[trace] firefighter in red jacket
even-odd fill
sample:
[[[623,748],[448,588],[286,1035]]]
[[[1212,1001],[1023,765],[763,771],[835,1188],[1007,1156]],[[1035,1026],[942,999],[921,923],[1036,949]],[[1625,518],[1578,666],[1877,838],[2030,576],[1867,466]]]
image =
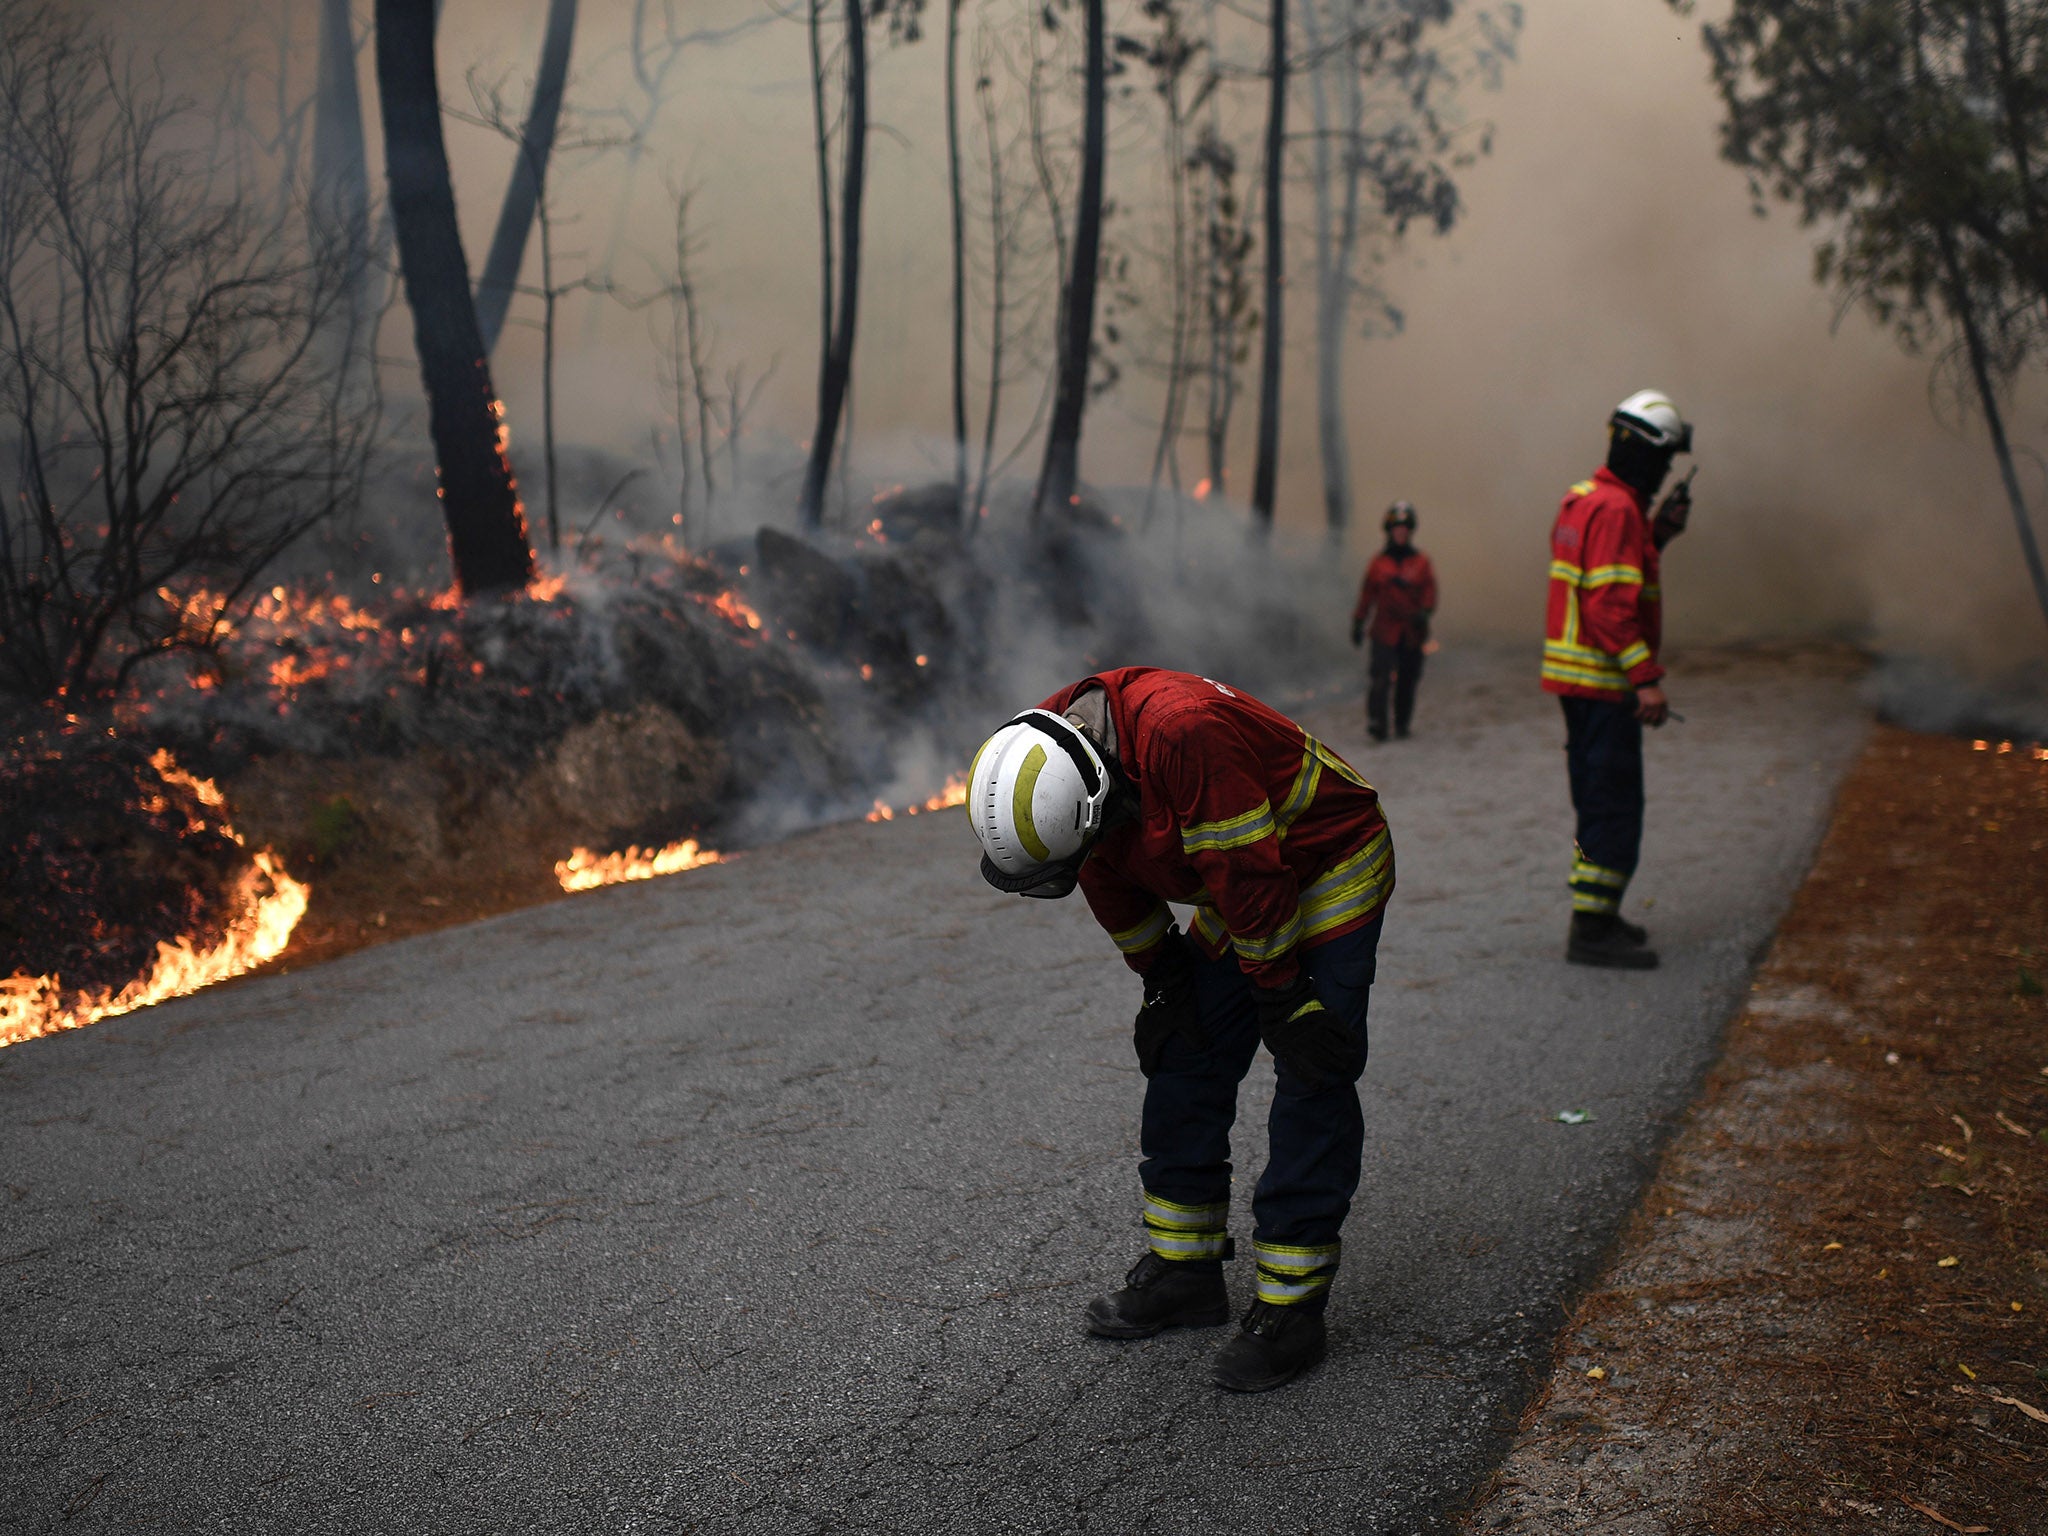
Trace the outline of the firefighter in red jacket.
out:
[[[1132,1040],[1146,1084],[1141,1128],[1143,1216],[1149,1246],[1120,1287],[1089,1304],[1085,1326],[1097,1336],[1132,1340],[1175,1326],[1223,1324],[1231,1317],[1221,1264],[1232,1255],[1230,1135],[1238,1088],[1263,1040],[1277,1067],[1267,1162],[1252,1198],[1257,1297],[1212,1366],[1218,1386],[1259,1391],[1291,1381],[1325,1355],[1324,1309],[1340,1255],[1340,1233],[1359,1178],[1364,1128],[1356,1084],[1366,1061],[1366,1017],[1384,905],[1393,885],[1392,843],[1374,790],[1338,755],[1281,714],[1234,688],[1187,673],[1131,666],[1083,678],[1005,724],[979,749],[969,773],[966,806],[983,849],[982,875],[1001,891],[1056,898],[1079,887],[1098,921],[1144,984]],[[1194,908],[1190,933],[1178,928],[1168,902]]]
[[[1553,530],[1542,687],[1560,697],[1567,730],[1567,759],[1577,830],[1570,884],[1573,912],[1566,958],[1578,964],[1645,970],[1659,963],[1643,929],[1619,916],[1621,901],[1638,861],[1644,809],[1642,727],[1660,727],[1670,715],[1658,653],[1661,637],[1660,550],[1684,528],[1691,507],[1686,484],[1675,489],[1652,517],[1649,509],[1677,454],[1691,451],[1692,430],[1666,395],[1642,390],[1623,401],[1610,417],[1607,464],[1566,493]]]
[[[1400,738],[1408,737],[1417,687],[1422,672],[1429,622],[1437,603],[1437,584],[1429,557],[1413,544],[1418,515],[1412,503],[1399,501],[1390,506],[1383,520],[1387,543],[1368,563],[1352,618],[1353,647],[1363,644],[1369,620],[1371,643],[1367,702],[1368,732],[1375,742],[1387,740],[1389,691],[1393,702],[1393,734]]]

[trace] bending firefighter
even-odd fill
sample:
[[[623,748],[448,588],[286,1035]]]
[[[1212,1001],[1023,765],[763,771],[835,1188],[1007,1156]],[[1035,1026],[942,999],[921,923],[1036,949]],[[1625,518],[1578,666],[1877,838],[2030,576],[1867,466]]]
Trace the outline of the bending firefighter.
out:
[[[1560,697],[1567,730],[1567,757],[1577,832],[1570,883],[1573,911],[1566,957],[1573,963],[1644,970],[1659,963],[1643,929],[1620,916],[1621,902],[1638,862],[1644,811],[1642,727],[1660,727],[1670,715],[1658,653],[1661,636],[1660,550],[1684,528],[1690,511],[1689,474],[1651,517],[1649,508],[1677,453],[1691,451],[1692,430],[1666,396],[1643,390],[1623,401],[1610,417],[1608,462],[1590,480],[1574,485],[1564,499],[1553,530],[1542,687]]]
[[[1392,693],[1394,735],[1408,737],[1416,693],[1422,671],[1430,618],[1437,604],[1437,585],[1430,560],[1414,543],[1417,514],[1412,502],[1398,501],[1389,508],[1383,521],[1387,542],[1368,564],[1353,615],[1351,637],[1354,648],[1363,642],[1369,619],[1371,642],[1367,704],[1368,732],[1375,742],[1386,740],[1388,733],[1388,697]]]
[[[1132,1037],[1146,1083],[1141,1126],[1143,1222],[1150,1244],[1120,1288],[1090,1303],[1085,1326],[1099,1337],[1134,1340],[1173,1326],[1225,1324],[1231,1316],[1222,1265],[1232,1255],[1230,1134],[1238,1089],[1263,1040],[1277,1067],[1266,1164],[1252,1197],[1257,1296],[1212,1366],[1217,1384],[1241,1392],[1279,1387],[1324,1357],[1324,1310],[1339,1263],[1340,1235],[1360,1174],[1364,1127],[1356,1085],[1366,1060],[1366,1018],[1384,906],[1393,884],[1392,844],[1374,790],[1335,753],[1276,711],[1231,687],[1181,672],[1133,666],[1087,677],[1004,725],[979,750],[969,774],[967,807],[983,849],[982,874],[999,889],[1027,896],[1062,897],[1077,887],[1144,987]],[[1168,902],[1193,906],[1192,933],[1177,928]]]

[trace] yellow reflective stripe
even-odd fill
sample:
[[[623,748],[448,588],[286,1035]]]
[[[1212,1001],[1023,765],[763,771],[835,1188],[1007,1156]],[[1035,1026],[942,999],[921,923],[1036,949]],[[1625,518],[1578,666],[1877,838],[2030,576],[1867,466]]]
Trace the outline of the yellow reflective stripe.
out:
[[[1283,836],[1310,804],[1319,785],[1322,769],[1322,762],[1314,738],[1306,737],[1301,766],[1278,812],[1278,825]]]
[[[1305,937],[1317,937],[1340,926],[1383,902],[1387,893],[1392,851],[1390,834],[1384,827],[1362,848],[1327,871],[1304,891],[1300,899]]]
[[[1212,947],[1221,943],[1228,935],[1227,927],[1213,906],[1202,906],[1197,908],[1193,920],[1194,932],[1208,945]]]
[[[1579,881],[1625,889],[1631,879],[1629,873],[1596,864],[1580,855],[1573,862],[1570,880],[1575,883]]]
[[[1573,484],[1570,489],[1570,494],[1574,496],[1583,496],[1594,490],[1595,482],[1591,480],[1583,480]]]
[[[1572,903],[1574,912],[1603,913],[1614,913],[1619,911],[1621,897],[1581,891],[1574,889]]]
[[[1612,585],[1640,585],[1645,578],[1640,567],[1623,564],[1587,569],[1582,575],[1581,584],[1588,589]]]
[[[1228,1256],[1230,1241],[1227,1233],[1221,1231],[1183,1234],[1164,1232],[1148,1226],[1148,1245],[1151,1251],[1163,1258],[1174,1260],[1220,1259]]]
[[[1136,953],[1151,947],[1163,938],[1171,922],[1170,912],[1162,902],[1141,922],[1125,930],[1110,934],[1118,949],[1127,954]]]
[[[1544,650],[1547,658],[1568,662],[1574,662],[1599,666],[1611,666],[1616,663],[1612,654],[1596,647],[1586,646],[1569,641],[1552,639],[1545,642]]]
[[[1043,746],[1033,744],[1026,756],[1013,787],[1013,818],[1019,840],[1033,859],[1042,862],[1051,860],[1050,850],[1038,835],[1032,815],[1032,801],[1036,783],[1048,757]]]
[[[1223,820],[1196,824],[1182,830],[1182,845],[1185,853],[1230,851],[1254,843],[1276,831],[1270,802],[1262,798],[1256,807],[1237,816]]]
[[[1147,1191],[1144,1203],[1144,1220],[1149,1225],[1188,1230],[1214,1230],[1226,1224],[1229,1206],[1227,1201],[1204,1205],[1187,1205],[1165,1199]]]
[[[1616,659],[1619,666],[1626,671],[1651,660],[1651,653],[1646,642],[1637,641],[1624,649]]]
[[[980,770],[993,736],[978,748],[972,760],[967,780],[968,792],[962,801],[964,810],[979,831],[980,819],[977,813],[977,805],[981,787]]]
[[[1624,674],[1617,673],[1605,674],[1573,671],[1545,666],[1541,674],[1542,680],[1596,691],[1622,698],[1632,690]]]
[[[1334,772],[1354,786],[1370,790],[1372,786],[1341,756],[1313,737],[1304,737],[1307,743],[1324,767]]]
[[[1575,584],[1583,572],[1581,566],[1571,562],[1555,558],[1551,561],[1549,574],[1554,579],[1564,580]]]
[[[1309,1246],[1278,1245],[1255,1241],[1253,1246],[1255,1259],[1261,1268],[1285,1275],[1306,1275],[1335,1267],[1341,1255],[1341,1245],[1337,1243]]]
[[[1298,909],[1272,934],[1263,938],[1250,938],[1231,935],[1231,947],[1240,957],[1257,962],[1267,962],[1278,958],[1293,948],[1303,936],[1303,919]]]

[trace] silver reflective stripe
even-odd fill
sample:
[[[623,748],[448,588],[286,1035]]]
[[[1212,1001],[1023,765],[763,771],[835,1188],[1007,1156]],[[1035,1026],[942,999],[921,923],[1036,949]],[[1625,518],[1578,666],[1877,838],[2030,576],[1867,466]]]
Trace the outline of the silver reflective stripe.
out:
[[[1226,1233],[1181,1234],[1164,1231],[1155,1227],[1148,1227],[1148,1244],[1151,1250],[1163,1257],[1173,1259],[1193,1259],[1220,1258],[1225,1256],[1229,1240]]]
[[[1311,1280],[1300,1283],[1290,1283],[1273,1278],[1262,1270],[1258,1277],[1256,1293],[1259,1300],[1276,1305],[1286,1305],[1298,1302],[1328,1288],[1331,1276],[1327,1272]]]
[[[1144,1217],[1147,1224],[1187,1231],[1220,1231],[1227,1224],[1228,1202],[1197,1206],[1179,1204],[1148,1193],[1145,1200]]]
[[[1305,1247],[1254,1243],[1254,1254],[1260,1268],[1280,1274],[1307,1275],[1336,1268],[1341,1254],[1341,1245],[1334,1244]]]
[[[1127,954],[1140,952],[1157,943],[1165,934],[1171,922],[1170,910],[1162,903],[1142,921],[1130,928],[1110,935],[1119,950]]]

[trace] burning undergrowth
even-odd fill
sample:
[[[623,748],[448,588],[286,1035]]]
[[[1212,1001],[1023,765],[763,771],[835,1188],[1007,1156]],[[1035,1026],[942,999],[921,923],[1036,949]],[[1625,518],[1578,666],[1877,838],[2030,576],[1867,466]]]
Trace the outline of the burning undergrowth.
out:
[[[46,1017],[81,1023],[151,969],[163,943],[193,955],[233,950],[227,974],[252,962],[238,925],[289,885],[312,884],[312,909],[293,953],[333,953],[377,937],[549,898],[569,889],[683,868],[823,821],[921,812],[956,803],[963,758],[992,720],[1089,668],[1140,660],[1197,667],[1273,690],[1330,660],[1300,633],[1301,572],[1271,565],[1257,582],[1238,538],[1200,580],[1124,535],[1113,516],[1081,508],[1052,528],[962,538],[947,489],[887,496],[856,533],[803,537],[768,527],[699,555],[658,534],[589,543],[519,596],[474,602],[372,579],[345,593],[331,580],[280,583],[231,624],[216,624],[203,599],[192,612],[207,642],[150,674],[147,689],[99,712],[16,719],[6,777],[4,960],[12,1009],[34,992]]]

